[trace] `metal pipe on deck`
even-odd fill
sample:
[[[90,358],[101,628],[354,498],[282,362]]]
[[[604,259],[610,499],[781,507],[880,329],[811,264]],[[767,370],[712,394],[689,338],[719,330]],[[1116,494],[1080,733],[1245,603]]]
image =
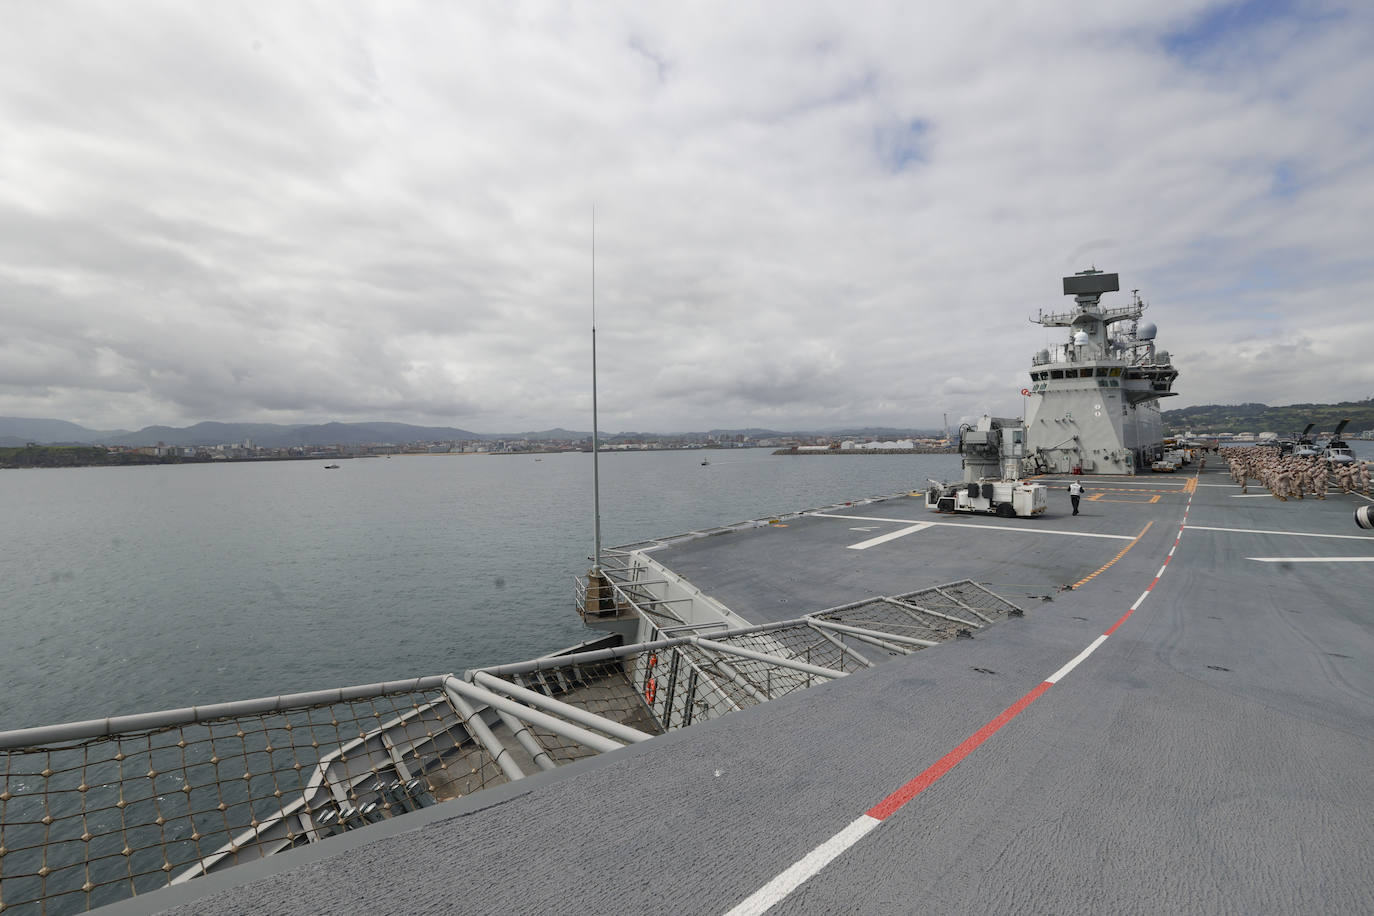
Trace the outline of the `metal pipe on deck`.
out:
[[[949,594],[939,587],[934,587],[936,593],[948,599],[965,608],[987,623],[994,623],[994,619],[982,614],[977,608],[953,595]],[[994,597],[1000,597],[986,589],[981,589]],[[977,587],[982,588],[974,583],[969,583]]]
[[[514,684],[484,672],[473,672],[473,683],[520,701],[527,705],[537,707],[601,732],[628,743],[636,743],[651,739],[651,735],[575,706],[552,698],[541,693]]]
[[[913,645],[924,648],[939,645],[938,641],[927,640],[918,638],[871,630],[850,625],[809,617],[808,622],[815,626],[819,626],[861,638],[865,637]]]
[[[117,734],[199,723],[217,719],[282,711],[299,707],[325,705],[378,695],[416,691],[440,687],[446,675],[439,675],[387,682],[267,697],[139,714],[12,730],[0,732],[0,749],[14,749],[66,741],[111,736]]]
[[[537,766],[546,771],[554,769],[558,766],[533,736],[528,726],[509,713],[502,710],[497,710],[498,716],[515,737],[522,747],[531,757]]]
[[[868,659],[852,647],[848,646],[835,636],[823,630],[811,627],[817,634],[840,650],[841,654],[841,665],[846,654],[854,657],[866,667],[871,668],[876,667],[875,663]]]
[[[881,600],[912,612],[929,615],[976,628],[982,628],[983,624],[950,615],[929,609],[923,606],[908,602],[900,598],[886,597]]]
[[[451,698],[455,692],[468,699],[483,703],[497,710],[503,710],[532,725],[546,729],[563,737],[589,747],[598,752],[606,752],[625,746],[619,742],[575,725],[557,717],[523,705],[514,700],[460,679],[451,675],[443,683]]]
[[[711,666],[717,669],[750,696],[759,704],[767,703],[773,698],[758,688],[745,676],[722,658],[712,658],[707,655],[704,660]]]
[[[759,661],[765,663],[831,679],[835,679],[846,676],[846,672],[740,647],[717,641],[700,637],[692,637],[693,644],[701,648]]]
[[[468,729],[470,734],[481,743],[510,780],[514,781],[524,778],[524,772],[513,759],[509,750],[493,734],[472,705],[459,693],[452,691],[446,681],[445,688],[451,702],[462,718],[464,726]]]

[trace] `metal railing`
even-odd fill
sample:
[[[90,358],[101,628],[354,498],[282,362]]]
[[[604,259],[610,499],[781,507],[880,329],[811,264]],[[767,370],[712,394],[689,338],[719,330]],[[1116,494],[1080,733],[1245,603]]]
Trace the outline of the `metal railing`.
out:
[[[0,733],[0,905],[6,913],[66,913],[88,909],[475,792],[790,694],[975,631],[1021,610],[981,586],[965,581],[896,596],[873,598],[779,623],[723,630],[719,623],[649,627],[656,638],[628,646],[609,637],[529,661],[437,676]],[[633,588],[618,585],[617,596],[639,614]]]

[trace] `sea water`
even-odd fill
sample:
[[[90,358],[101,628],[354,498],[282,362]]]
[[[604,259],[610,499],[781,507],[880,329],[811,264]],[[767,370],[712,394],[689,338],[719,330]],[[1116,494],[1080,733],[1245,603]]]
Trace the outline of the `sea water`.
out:
[[[585,573],[593,547],[592,462],[588,453],[542,455],[431,455],[344,460],[336,471],[317,461],[0,471],[0,506],[7,534],[0,555],[0,730],[450,672],[533,657],[601,634],[583,627],[574,609],[574,577]],[[611,453],[601,455],[603,545],[612,546],[806,508],[923,488],[928,477],[956,479],[957,455],[776,456],[764,449]]]

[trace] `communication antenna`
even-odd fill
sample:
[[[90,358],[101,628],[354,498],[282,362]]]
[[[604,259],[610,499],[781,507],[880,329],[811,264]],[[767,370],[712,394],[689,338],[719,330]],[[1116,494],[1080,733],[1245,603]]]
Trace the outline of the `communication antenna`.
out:
[[[591,245],[592,249],[591,288],[592,319],[591,330],[592,354],[593,460],[594,520],[594,542],[593,573],[599,576],[601,571],[602,544],[601,539],[601,524],[599,490],[599,436],[597,394],[595,282],[595,210],[593,205],[592,212],[592,230]]]

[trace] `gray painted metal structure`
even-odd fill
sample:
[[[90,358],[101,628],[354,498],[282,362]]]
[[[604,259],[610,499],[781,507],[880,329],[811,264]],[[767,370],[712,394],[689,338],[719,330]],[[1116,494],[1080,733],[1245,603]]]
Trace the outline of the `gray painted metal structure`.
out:
[[[1155,348],[1155,325],[1140,321],[1146,306],[1135,292],[1128,306],[1111,308],[1100,305],[1101,295],[1119,290],[1118,275],[1089,270],[1063,279],[1064,294],[1075,296],[1076,310],[1062,313],[1041,313],[1031,320],[1045,327],[1067,328],[1068,341],[1040,351],[1033,359],[1028,390],[1031,398],[1027,418],[1028,465],[1033,472],[1131,474],[1162,456],[1163,429],[1158,400],[1173,395],[1172,386],[1178,374],[1165,351]]]
[[[847,547],[870,536],[835,512],[678,544],[658,554],[665,564],[752,620],[866,602],[836,600],[845,593],[901,595],[977,566],[978,578],[1027,607],[1026,615],[841,679],[482,793],[125,903],[114,911],[200,913],[350,909],[465,912],[726,911],[1007,709],[1124,615],[1178,545],[1149,597],[1094,655],[875,832],[779,903],[774,912],[1289,912],[1366,913],[1374,909],[1367,850],[1374,848],[1374,783],[1374,622],[1367,601],[1368,565],[1322,559],[1374,559],[1374,539],[1350,525],[1354,495],[1322,502],[1240,498],[1224,472],[1211,468],[1197,476],[1100,480],[1072,523],[1062,493],[1049,517],[1018,524],[988,518],[931,527],[860,552]],[[907,527],[918,510],[911,499],[863,507],[864,526]],[[1179,538],[1183,507],[1196,481],[1192,507]],[[1284,568],[1274,557],[1302,557]]]

